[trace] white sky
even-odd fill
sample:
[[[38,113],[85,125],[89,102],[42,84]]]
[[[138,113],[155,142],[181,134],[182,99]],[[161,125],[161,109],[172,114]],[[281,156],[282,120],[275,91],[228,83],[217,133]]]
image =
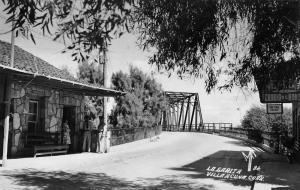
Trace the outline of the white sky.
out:
[[[120,71],[128,71],[130,63],[131,64],[138,67],[149,74],[153,72],[157,73],[154,76],[160,84],[161,83],[164,90],[186,92],[199,92],[200,101],[204,122],[230,122],[236,125],[240,124],[240,120],[245,113],[251,106],[260,104],[259,100],[258,93],[246,93],[246,95],[239,89],[234,89],[230,92],[222,92],[215,91],[208,95],[205,91],[204,86],[204,82],[199,79],[196,80],[190,79],[181,80],[174,75],[169,78],[167,74],[158,74],[155,68],[147,64],[149,53],[144,52],[138,48],[135,42],[137,38],[133,35],[126,34],[119,39],[113,40],[108,53],[108,76],[111,77],[112,73]],[[72,61],[70,54],[62,54],[60,50],[64,49],[64,45],[60,43],[51,41],[51,39],[37,35],[35,35],[36,45],[32,41],[18,37],[15,42],[18,46],[35,55],[47,61],[58,68],[65,66],[75,75],[77,71],[77,63]],[[10,27],[4,23],[5,13],[0,12],[0,33],[8,31]],[[10,34],[0,34],[0,40],[10,42]]]

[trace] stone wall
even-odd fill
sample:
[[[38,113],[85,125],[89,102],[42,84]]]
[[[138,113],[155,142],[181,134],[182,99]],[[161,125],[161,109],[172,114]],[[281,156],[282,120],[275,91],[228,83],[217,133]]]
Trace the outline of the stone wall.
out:
[[[76,114],[75,128],[75,132],[79,131],[80,126],[83,119],[84,109],[83,96],[73,94],[68,92],[55,90],[50,88],[37,86],[32,84],[28,85],[21,83],[17,83],[13,83],[11,88],[12,102],[11,113],[12,111],[12,120],[10,128],[11,138],[11,156],[19,156],[24,155],[24,151],[26,151],[26,143],[25,141],[26,133],[28,129],[27,124],[28,120],[29,104],[30,99],[35,99],[39,100],[40,106],[40,120],[39,125],[43,127],[43,131],[45,132],[61,134],[62,128],[63,110],[64,106],[74,106]],[[61,137],[60,135],[57,143],[61,143]]]
[[[13,83],[12,86],[12,90],[11,94],[12,98],[12,108],[14,109],[11,109],[13,120],[12,125],[10,125],[10,129],[12,139],[10,140],[12,141],[11,154],[14,155],[21,151],[21,150],[24,146],[24,140],[23,135],[22,137],[23,132],[27,130],[27,118],[26,114],[28,113],[29,105],[29,98],[30,97],[26,96],[26,92],[25,89],[20,86],[22,85],[18,85]]]

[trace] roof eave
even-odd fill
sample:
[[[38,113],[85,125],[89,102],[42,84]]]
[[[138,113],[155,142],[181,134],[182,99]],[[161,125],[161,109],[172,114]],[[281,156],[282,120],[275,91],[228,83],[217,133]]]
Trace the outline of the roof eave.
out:
[[[26,75],[26,76],[31,78],[35,78],[35,82],[46,83],[44,82],[48,80],[51,84],[52,81],[54,87],[55,86],[61,84],[62,84],[69,90],[74,92],[75,93],[79,93],[88,96],[104,96],[111,97],[125,95],[126,93],[127,92],[123,92],[106,88],[98,87],[73,81],[71,81],[64,79],[49,76],[41,75],[37,73],[33,73],[15,68],[9,66],[1,65],[0,63],[0,69],[2,69],[2,73],[6,73],[18,75]]]

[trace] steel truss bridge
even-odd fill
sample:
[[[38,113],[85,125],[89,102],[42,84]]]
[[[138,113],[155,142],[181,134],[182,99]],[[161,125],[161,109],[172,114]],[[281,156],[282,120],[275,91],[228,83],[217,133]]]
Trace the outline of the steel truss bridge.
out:
[[[201,110],[200,101],[198,93],[182,92],[178,92],[164,91],[164,95],[167,101],[167,108],[163,115],[163,122],[162,120],[163,131],[198,131],[213,132],[217,132],[225,128],[232,128],[232,123],[204,123]]]
[[[200,129],[203,125],[203,121],[198,93],[178,92],[174,92],[166,91],[164,94],[167,101],[167,109],[163,117],[163,130],[170,131],[175,131],[196,130]]]

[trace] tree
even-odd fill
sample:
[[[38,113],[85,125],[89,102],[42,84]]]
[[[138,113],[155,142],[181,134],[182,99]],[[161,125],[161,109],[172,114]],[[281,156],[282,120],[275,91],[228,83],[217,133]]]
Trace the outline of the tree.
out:
[[[274,143],[279,141],[279,138],[280,134],[285,134],[285,132],[292,134],[292,110],[287,108],[284,108],[283,113],[282,115],[267,114],[265,108],[260,106],[252,106],[246,113],[242,120],[242,125],[241,123],[242,128],[246,129],[248,132],[247,134],[249,139],[254,140],[260,144],[263,140],[262,132],[272,132],[270,145],[274,147]],[[276,145],[276,149],[278,148]]]
[[[270,129],[270,127],[268,125],[268,117],[264,108],[259,106],[253,106],[255,107],[251,107],[246,113],[242,120],[242,127],[246,129],[256,129],[264,131],[269,131]]]
[[[290,134],[292,134],[293,129],[292,124],[292,109],[288,108],[284,108],[283,110],[283,114],[281,115],[268,115],[268,118],[269,124],[272,128],[272,131],[281,133],[286,131],[287,132]]]
[[[83,63],[79,65],[79,70],[78,77],[79,79],[91,84],[95,84],[99,86],[103,86],[103,74],[101,66],[97,64],[93,63],[83,62]]]
[[[242,122],[241,126],[246,129],[254,129],[262,131],[271,132],[280,132],[287,131],[291,133],[292,131],[292,110],[289,108],[284,108],[283,113],[282,115],[278,114],[274,115],[275,114],[267,114],[265,108],[260,106],[252,106],[246,113],[242,120]]]
[[[53,0],[55,1],[41,0],[28,1],[16,0],[12,1],[8,0],[1,1],[5,4],[5,10],[9,17],[6,22],[14,22],[13,30],[16,30],[17,35],[20,33],[27,37],[30,37],[34,43],[35,42],[33,28],[40,28],[43,32],[43,34],[52,34],[54,29],[54,40],[63,39],[67,47],[67,51],[72,51],[72,58],[80,63],[91,58],[89,54],[95,50],[106,51],[111,39],[116,36],[121,36],[125,31],[129,31],[128,22],[131,12],[130,5],[132,5],[135,0],[125,0],[121,1],[115,0],[103,0],[105,1],[91,0],[78,1],[72,0]],[[93,62],[98,62],[98,59],[93,59]]]
[[[63,38],[68,43],[67,50],[72,51],[74,60],[81,62],[86,59],[91,59],[90,53],[94,50],[106,51],[111,38],[117,37],[130,30],[132,24],[138,31],[140,45],[144,48],[154,48],[154,55],[150,58],[149,63],[157,65],[158,68],[171,72],[175,71],[180,76],[186,75],[205,78],[207,93],[216,87],[220,89],[230,89],[234,86],[244,87],[253,81],[253,76],[259,76],[268,77],[280,64],[288,59],[295,65],[299,60],[299,33],[296,29],[296,22],[299,10],[299,1],[293,0],[289,1],[275,0],[255,0],[251,1],[245,0],[178,0],[174,1],[162,0],[126,0],[122,1],[114,0],[86,0],[78,2],[73,0],[66,0],[44,1],[40,0],[32,1],[9,1],[3,0],[6,6],[6,11],[10,16],[6,22],[16,21],[13,28],[29,36],[35,41],[30,27],[40,27],[45,32],[50,33],[51,25],[57,28],[54,39]],[[235,41],[231,40],[233,32],[240,33],[238,26],[243,26],[245,35],[235,35]],[[223,84],[219,82],[225,75],[227,79]],[[238,52],[231,47],[239,45]],[[293,73],[295,69],[291,69],[287,72]]]
[[[155,64],[160,68],[172,72],[176,71],[179,76],[186,74],[198,77],[203,77],[205,80],[207,93],[218,85],[218,80],[227,76],[227,81],[219,86],[219,89],[230,89],[235,85],[242,87],[247,86],[253,79],[253,75],[258,75],[262,73],[266,76],[270,73],[281,63],[285,61],[286,52],[290,53],[290,59],[294,59],[299,60],[299,51],[298,46],[299,34],[296,29],[296,22],[299,11],[298,1],[260,0],[249,1],[245,0],[215,0],[211,1],[179,0],[175,1],[161,0],[155,0],[151,1],[141,1],[136,12],[137,23],[140,34],[140,43],[144,48],[155,47],[156,51],[149,61],[151,64]],[[242,25],[245,30],[245,36],[241,36],[237,35],[235,41],[231,40],[232,32],[241,33],[234,28]],[[238,52],[232,49],[234,45],[239,45]]]
[[[103,86],[103,76],[101,68],[99,64],[84,62],[83,63],[79,65],[79,67],[78,78],[84,82],[92,84],[99,86]],[[102,111],[103,107],[102,106],[103,102],[103,98],[101,97],[85,97],[85,104],[88,109],[94,114],[98,116],[101,115],[102,115]]]
[[[153,78],[144,73],[136,67],[130,67],[130,71],[129,74],[123,73],[122,71],[113,74],[112,79],[112,85],[115,90],[125,91],[128,93],[124,96],[116,97],[116,105],[112,111],[111,118],[111,123],[114,127],[121,128],[149,127],[151,127],[158,125],[161,118],[162,111],[165,109],[165,103],[162,91],[161,85],[156,82]]]

